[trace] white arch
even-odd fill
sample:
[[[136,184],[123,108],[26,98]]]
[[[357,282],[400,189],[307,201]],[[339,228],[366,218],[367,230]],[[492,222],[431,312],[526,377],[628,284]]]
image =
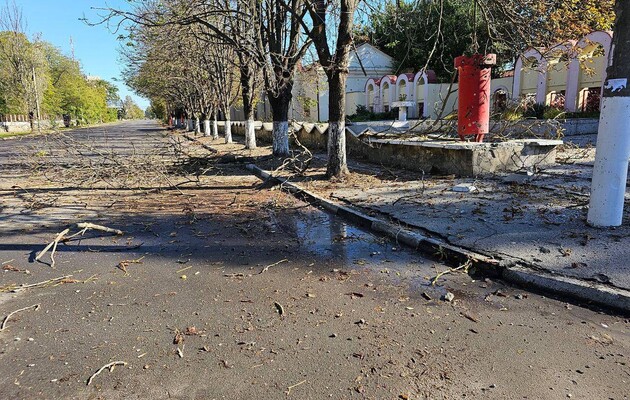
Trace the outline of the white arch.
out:
[[[366,108],[370,109],[371,105],[373,108],[373,112],[380,112],[380,78],[369,78],[366,83],[365,88]],[[369,88],[372,87],[372,95],[370,99]]]
[[[547,65],[546,61],[538,50],[534,48],[530,48],[520,56],[518,58],[515,65],[514,74],[512,97],[517,98],[521,97],[522,83],[522,78],[524,66],[523,65],[523,60],[533,58],[537,60],[538,64],[537,68],[539,75],[537,84],[536,103],[544,103],[546,98],[547,76]]]
[[[391,105],[394,100],[394,96],[396,91],[396,86],[397,77],[394,75],[386,75],[381,78],[380,83],[380,95],[382,100],[380,106],[381,104],[381,112],[385,112],[384,108],[386,101],[391,110]],[[384,89],[385,85],[388,85],[388,94],[387,99],[382,98],[385,96]]]
[[[602,78],[602,88],[607,76],[607,68],[610,62],[612,43],[612,32],[606,31],[596,31],[588,34],[579,40],[576,46],[578,56],[581,51],[590,45],[594,43],[600,44],[604,50],[604,59],[607,60],[603,65]],[[569,66],[566,93],[566,109],[572,112],[577,111],[578,105],[580,78],[580,63],[578,57],[573,57]]]
[[[429,97],[429,83],[435,83],[435,75],[433,71],[428,71],[420,70],[414,77],[414,83],[413,87],[414,99],[419,85],[423,85],[423,95],[425,103],[425,107],[423,109],[423,115],[418,115],[418,117],[423,117],[428,118],[430,114],[430,110],[427,104]],[[415,109],[413,113],[416,113]]]
[[[400,99],[400,95],[404,93],[400,93],[400,88],[404,82],[405,88],[406,101],[413,101],[416,94],[412,92],[413,84],[414,74],[409,73],[405,73],[398,76],[396,83],[396,100]]]

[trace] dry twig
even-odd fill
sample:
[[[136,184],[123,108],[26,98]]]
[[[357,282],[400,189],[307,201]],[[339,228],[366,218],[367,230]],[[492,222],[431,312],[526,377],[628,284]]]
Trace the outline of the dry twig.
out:
[[[113,361],[101,367],[101,368],[88,378],[87,382],[87,386],[89,386],[94,378],[106,369],[109,369],[111,373],[114,369],[116,365],[120,365],[125,366],[127,365],[127,362],[121,361]]]
[[[260,274],[261,274],[265,272],[271,267],[278,265],[284,262],[288,262],[289,261],[288,259],[284,259],[275,263],[268,265],[262,269],[259,273]]]
[[[0,327],[0,331],[4,331],[6,327],[7,323],[11,316],[12,316],[17,313],[31,309],[36,310],[40,309],[40,304],[36,304],[31,306],[30,306],[19,309],[12,312],[7,315],[3,321],[2,325]]]

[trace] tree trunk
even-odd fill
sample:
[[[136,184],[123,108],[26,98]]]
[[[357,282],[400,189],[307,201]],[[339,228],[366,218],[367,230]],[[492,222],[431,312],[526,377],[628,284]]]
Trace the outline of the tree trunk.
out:
[[[213,140],[218,140],[219,138],[218,126],[218,122],[216,112],[213,117],[212,126],[212,136]]]
[[[268,95],[269,102],[272,110],[273,122],[272,144],[273,150],[273,155],[277,157],[289,157],[289,150],[288,125],[288,113],[290,104],[292,97],[290,84],[281,89],[275,98]]]
[[[255,127],[255,122],[253,118],[245,120],[245,148],[248,149],[255,149],[257,146],[256,142]]]
[[[332,177],[341,178],[348,173],[346,154],[345,117],[346,100],[345,85],[347,72],[337,70],[331,72],[328,77],[329,85],[329,120],[327,150],[328,154],[327,177]]]
[[[587,220],[590,225],[601,227],[617,226],[622,225],[628,166],[630,155],[630,125],[628,121],[630,106],[630,87],[627,82],[630,77],[630,6],[630,0],[617,0],[615,8],[616,16],[612,48],[612,65],[608,67],[606,83],[604,87],[599,127],[597,139],[595,162],[593,172],[590,202]]]
[[[225,113],[225,121],[224,129],[225,139],[225,143],[233,143],[231,128],[231,122],[230,118],[229,113]]]
[[[206,118],[203,122],[204,128],[204,136],[209,136],[211,135],[210,120]]]
[[[240,70],[241,72],[241,87],[244,113],[246,122],[245,123],[245,149],[256,149],[256,141],[254,123],[254,75],[255,71],[246,64],[241,66]]]
[[[200,125],[200,119],[201,118],[197,117],[195,119],[195,135],[199,134],[201,132]]]

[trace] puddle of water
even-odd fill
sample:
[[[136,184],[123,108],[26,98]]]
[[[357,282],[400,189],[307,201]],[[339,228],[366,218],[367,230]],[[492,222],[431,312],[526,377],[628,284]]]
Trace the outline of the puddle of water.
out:
[[[315,208],[310,207],[301,210],[291,218],[295,228],[295,232],[303,251],[308,252],[321,259],[333,261],[341,266],[358,269],[367,269],[377,273],[386,274],[395,284],[404,281],[417,293],[428,292],[439,295],[444,293],[443,289],[438,286],[430,286],[430,278],[436,275],[435,262],[423,257],[418,253],[401,246],[391,239],[379,236],[361,228],[347,223],[342,219]],[[448,266],[440,266],[440,270],[448,269]]]

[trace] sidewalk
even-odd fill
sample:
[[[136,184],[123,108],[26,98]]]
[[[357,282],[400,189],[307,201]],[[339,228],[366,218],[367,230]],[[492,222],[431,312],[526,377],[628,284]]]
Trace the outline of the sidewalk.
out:
[[[481,266],[493,268],[507,280],[630,312],[630,203],[625,206],[624,225],[618,228],[598,229],[587,226],[586,221],[594,149],[571,149],[558,154],[563,163],[531,176],[524,174],[498,174],[490,178],[477,179],[431,176],[352,161],[348,164],[352,173],[346,182],[332,182],[322,178],[325,168],[325,155],[318,155],[304,177],[291,177],[283,186],[312,202],[394,237],[403,243],[443,258],[451,256],[459,260],[451,263],[456,266],[469,257]],[[266,177],[264,170],[273,167],[259,162],[259,168],[248,166],[260,176]],[[278,172],[275,176],[283,182],[290,176]]]

